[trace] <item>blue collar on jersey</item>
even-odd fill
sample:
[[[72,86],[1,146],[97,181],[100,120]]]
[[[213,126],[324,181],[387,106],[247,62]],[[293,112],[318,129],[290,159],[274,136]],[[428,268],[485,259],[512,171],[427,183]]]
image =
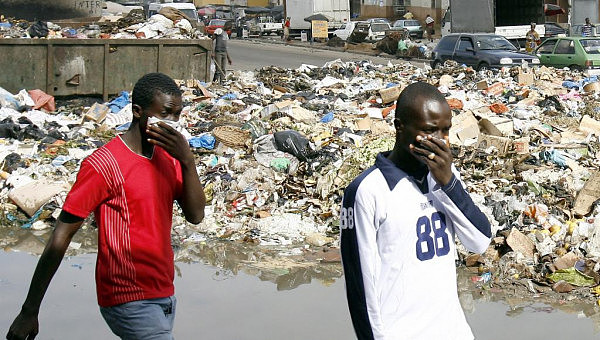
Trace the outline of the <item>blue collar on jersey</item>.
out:
[[[408,174],[395,165],[394,163],[387,158],[391,152],[389,151],[387,152],[383,152],[378,154],[375,162],[375,166],[381,171],[387,183],[391,192],[395,187],[399,181],[406,177],[413,181],[419,190],[424,194],[428,192],[429,188],[427,180],[427,174],[420,182],[414,177]]]
[[[399,181],[404,178],[409,176],[399,168],[391,161],[387,158],[391,152],[389,151],[387,152],[383,152],[378,154],[376,158],[375,165],[382,173],[389,187],[390,191],[392,191]]]

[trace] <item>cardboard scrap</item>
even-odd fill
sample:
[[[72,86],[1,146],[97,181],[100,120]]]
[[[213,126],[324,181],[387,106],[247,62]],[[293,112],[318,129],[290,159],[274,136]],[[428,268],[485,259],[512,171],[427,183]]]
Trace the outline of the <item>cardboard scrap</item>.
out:
[[[105,119],[107,114],[111,111],[109,107],[103,104],[95,103],[86,111],[84,115],[84,119],[91,120],[96,121],[94,122],[100,123]]]
[[[493,146],[497,149],[500,155],[506,155],[509,149],[512,144],[512,140],[506,137],[496,136],[481,134],[479,138],[479,149],[486,149]]]
[[[534,83],[534,76],[533,72],[529,69],[527,69],[519,68],[519,72],[517,76],[517,82],[522,85],[530,85]]]
[[[480,126],[485,125],[491,124],[496,129],[492,129],[498,134],[495,135],[502,136],[509,136],[513,135],[514,131],[514,123],[513,119],[508,118],[500,116],[489,116],[480,120]],[[491,132],[487,134],[492,134]]]
[[[40,208],[58,194],[70,190],[70,185],[63,183],[51,182],[47,179],[42,179],[14,189],[9,192],[8,197],[30,217],[34,215]]]
[[[358,120],[355,122],[356,126],[356,130],[367,131],[371,129],[371,120],[369,116],[366,116],[365,118]]]
[[[513,142],[513,148],[517,154],[528,154],[530,151],[529,142],[530,144],[530,138],[528,137],[521,137],[523,138],[515,139]]]
[[[477,85],[477,90],[484,90],[488,88],[488,85],[487,80],[482,80],[478,82],[477,81],[476,87]]]
[[[286,113],[295,120],[298,121],[308,124],[315,123],[319,120],[318,119],[316,113],[313,111],[308,110],[300,106],[293,106],[291,110],[291,112]]]
[[[600,136],[600,121],[598,121],[594,119],[587,115],[584,115],[581,121],[580,120],[579,130],[585,132],[589,134],[593,134],[597,136]]]
[[[517,103],[517,106],[522,107],[526,107],[530,106],[535,105],[535,104],[538,99],[536,98],[525,98]]]
[[[382,89],[379,92],[380,95],[384,104],[390,103],[398,99],[399,96],[403,89],[403,87],[401,86],[393,86],[393,87]]]
[[[524,234],[517,229],[516,228],[512,228],[506,240],[507,243],[514,252],[518,252],[525,256],[526,258],[533,259],[534,255],[535,245],[533,241]]]
[[[482,118],[479,122],[480,129],[482,133],[484,133],[488,135],[499,136],[503,136],[503,134],[490,120],[486,118]]]
[[[477,119],[475,117],[470,111],[466,111],[452,118],[452,125],[449,134],[449,142],[454,145],[463,145],[469,140],[475,140],[479,137],[480,131]]]
[[[600,199],[600,171],[595,171],[590,177],[585,184],[583,188],[579,192],[574,203],[574,210],[575,214],[582,216],[587,215],[590,211],[593,205],[596,201]]]

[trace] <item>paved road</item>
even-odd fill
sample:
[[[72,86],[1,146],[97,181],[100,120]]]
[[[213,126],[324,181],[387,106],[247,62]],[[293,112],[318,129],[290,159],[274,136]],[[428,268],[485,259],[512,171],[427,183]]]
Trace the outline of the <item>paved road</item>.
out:
[[[351,61],[370,60],[375,63],[386,64],[390,61],[394,63],[404,62],[401,60],[371,56],[346,52],[333,51],[317,49],[250,40],[239,40],[233,39],[228,42],[229,53],[232,59],[233,63],[229,68],[231,70],[254,70],[266,66],[275,65],[286,68],[297,68],[303,64],[310,64],[318,66],[323,66],[326,62],[340,58],[344,61]],[[422,62],[414,64],[422,67]]]

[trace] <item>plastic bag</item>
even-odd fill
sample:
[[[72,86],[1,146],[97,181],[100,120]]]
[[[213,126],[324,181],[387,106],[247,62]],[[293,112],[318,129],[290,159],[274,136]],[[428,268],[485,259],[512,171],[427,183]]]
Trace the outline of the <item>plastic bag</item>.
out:
[[[19,102],[12,93],[9,92],[1,87],[0,88],[0,107],[6,107],[14,110],[18,110],[19,106]]]
[[[551,162],[561,167],[566,168],[567,166],[565,157],[563,153],[557,150],[547,150],[545,151],[541,151],[539,154],[540,159],[542,160]]]
[[[275,144],[278,150],[289,153],[293,155],[301,161],[307,161],[310,156],[310,152],[309,143],[308,139],[298,132],[291,130],[281,131],[274,133]]]
[[[214,79],[214,76],[216,72],[216,66],[214,60],[214,58],[211,58],[210,69],[210,78],[208,79]]]
[[[207,134],[200,136],[191,138],[189,141],[190,146],[197,148],[202,148],[210,150],[214,149],[215,145],[215,139],[212,135],[208,134]]]
[[[333,112],[329,112],[321,118],[321,122],[323,123],[327,123],[333,121],[334,117],[334,113]]]
[[[40,38],[44,38],[48,36],[48,31],[49,33],[48,27],[46,23],[41,21],[36,21],[33,25],[29,27],[28,31],[29,35],[33,38],[37,37]]]
[[[130,103],[129,93],[126,91],[121,91],[120,96],[112,100],[108,105],[108,106],[111,110],[112,113],[118,113],[125,107]]]
[[[42,109],[46,110],[48,112],[54,112],[56,108],[55,105],[55,98],[52,96],[47,94],[41,90],[36,89],[28,91],[29,94],[35,103],[33,109],[37,110]]]
[[[254,140],[266,134],[267,134],[267,130],[260,119],[251,119],[242,126],[242,129],[247,130],[249,131],[251,136],[252,140]]]

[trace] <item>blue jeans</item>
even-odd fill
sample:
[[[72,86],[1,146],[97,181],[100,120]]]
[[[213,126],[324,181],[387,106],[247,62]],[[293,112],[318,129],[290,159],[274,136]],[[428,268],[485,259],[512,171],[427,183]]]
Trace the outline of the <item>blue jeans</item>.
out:
[[[176,297],[172,297],[134,301],[127,303],[110,307],[100,307],[101,314],[114,334],[125,340],[173,340],[172,330],[173,328],[176,305]]]

